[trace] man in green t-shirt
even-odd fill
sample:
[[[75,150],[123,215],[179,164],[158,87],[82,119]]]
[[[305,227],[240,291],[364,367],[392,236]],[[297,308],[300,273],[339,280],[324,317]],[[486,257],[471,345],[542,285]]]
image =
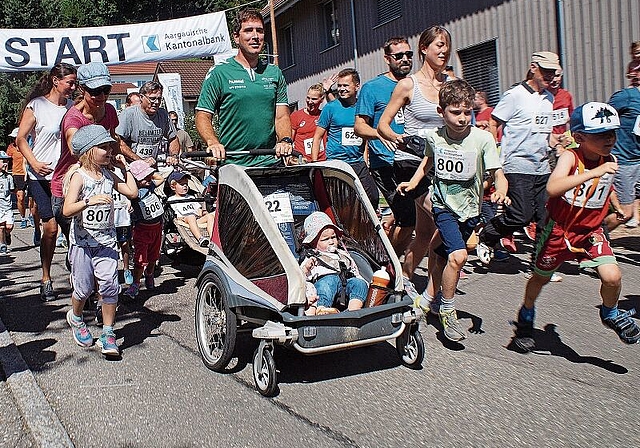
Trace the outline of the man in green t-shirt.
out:
[[[237,55],[213,67],[206,76],[196,109],[196,128],[213,157],[221,160],[226,159],[226,150],[233,151],[248,150],[258,148],[275,148],[276,156],[292,154],[292,134],[287,95],[287,87],[283,74],[277,66],[267,63],[259,57],[264,45],[264,20],[257,9],[244,9],[237,14],[234,25],[233,37],[238,49]],[[245,166],[271,166],[278,160],[272,156],[261,156],[244,155],[227,157],[229,162]],[[217,132],[213,129],[212,118],[217,113],[219,125]]]

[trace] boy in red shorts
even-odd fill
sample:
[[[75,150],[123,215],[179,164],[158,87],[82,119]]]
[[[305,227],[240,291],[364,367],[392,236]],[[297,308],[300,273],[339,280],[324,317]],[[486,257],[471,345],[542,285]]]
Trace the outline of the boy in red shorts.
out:
[[[640,329],[632,317],[635,313],[635,309],[625,312],[618,310],[617,306],[621,288],[621,274],[607,236],[601,226],[604,218],[608,214],[614,174],[619,166],[610,154],[616,140],[615,130],[620,127],[619,114],[610,106],[603,103],[590,102],[576,108],[570,118],[571,131],[579,148],[575,150],[568,150],[560,156],[556,167],[550,177],[546,186],[549,197],[547,204],[547,219],[536,253],[534,273],[527,283],[523,304],[519,311],[514,342],[518,348],[526,352],[536,348],[533,336],[534,304],[542,289],[562,262],[569,260],[578,260],[581,267],[590,267],[596,269],[601,281],[600,291],[602,302],[600,317],[603,324],[615,331],[624,343],[633,344],[640,340]]]

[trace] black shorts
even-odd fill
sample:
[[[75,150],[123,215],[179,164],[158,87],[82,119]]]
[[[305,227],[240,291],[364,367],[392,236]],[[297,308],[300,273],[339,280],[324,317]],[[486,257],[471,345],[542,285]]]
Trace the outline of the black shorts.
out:
[[[38,208],[38,213],[42,221],[47,221],[54,217],[52,206],[52,193],[50,187],[50,181],[46,180],[30,180],[28,182],[29,191],[35,202]]]
[[[14,183],[16,190],[23,190],[23,192],[26,188],[26,184],[25,175],[13,175],[12,178],[13,176]]]
[[[427,192],[430,182],[427,176],[423,179],[415,190],[404,196],[397,193],[396,189],[399,183],[410,180],[417,169],[421,162],[416,160],[400,160],[394,162],[393,167],[383,167],[370,170],[371,174],[390,207],[394,215],[396,225],[400,227],[415,227],[416,217],[415,199]]]

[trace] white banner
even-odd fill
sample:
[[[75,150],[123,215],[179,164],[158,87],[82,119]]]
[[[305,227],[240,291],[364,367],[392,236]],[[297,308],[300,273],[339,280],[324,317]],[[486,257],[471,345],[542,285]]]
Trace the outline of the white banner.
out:
[[[0,71],[16,71],[47,70],[57,63],[64,62],[77,66],[93,61],[102,62],[108,65],[137,62],[173,60],[222,54],[231,52],[231,43],[224,11],[210,14],[150,23],[88,28],[64,29],[0,29]]]
[[[163,98],[164,98],[167,111],[175,111],[178,115],[179,122],[178,125],[179,128],[184,128],[184,112],[183,110],[181,80],[180,74],[176,73],[158,73],[158,79],[163,87]]]

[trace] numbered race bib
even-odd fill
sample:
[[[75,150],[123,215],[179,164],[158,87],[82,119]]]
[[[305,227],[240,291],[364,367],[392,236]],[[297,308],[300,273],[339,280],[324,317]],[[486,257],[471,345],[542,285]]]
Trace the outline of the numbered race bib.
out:
[[[117,209],[126,208],[128,205],[126,197],[117,191],[114,190],[112,193],[113,203],[115,209]]]
[[[294,222],[292,208],[289,193],[274,193],[264,197],[264,201],[267,208],[274,220],[278,224]]]
[[[179,203],[171,204],[171,207],[175,210],[177,215],[181,217],[192,215],[199,216],[199,212],[202,207],[198,202],[192,201],[194,202],[183,202]]]
[[[595,192],[587,201],[584,207],[588,209],[599,209],[603,207],[609,194],[614,178],[613,174],[605,174],[600,178]],[[576,207],[582,207],[587,193],[592,187],[594,179],[591,179],[586,182],[566,192],[563,198],[566,202]],[[578,174],[577,169],[575,174]],[[575,203],[574,200],[574,194],[575,196]]]
[[[85,229],[94,230],[103,230],[114,227],[113,220],[113,208],[112,204],[104,204],[100,205],[96,205],[88,207],[82,211],[82,224]]]
[[[136,147],[136,154],[142,158],[155,158],[157,154],[158,150],[158,146],[157,145],[145,144],[138,144]]]
[[[343,127],[341,130],[342,134],[341,143],[344,146],[360,146],[363,142],[362,138],[358,137],[355,133],[353,127]]]
[[[141,200],[141,208],[142,214],[144,219],[148,221],[157,218],[163,214],[163,209],[162,204],[159,197],[155,194],[151,193]]]
[[[444,180],[465,181],[472,179],[476,175],[477,165],[477,149],[470,151],[464,151],[448,148],[436,147],[434,153],[434,167],[437,177]]]
[[[564,125],[569,122],[570,117],[569,116],[568,108],[563,108],[561,109],[555,110],[551,113],[552,121],[552,126],[559,126]]]
[[[553,124],[552,115],[550,112],[540,112],[533,115],[532,121],[532,132],[537,133],[551,133]]]
[[[635,124],[633,130],[633,132],[635,135],[640,137],[640,114],[636,119]]]
[[[405,124],[405,120],[404,109],[403,107],[399,109],[394,118],[396,124],[400,125],[404,125]]]
[[[306,156],[307,155],[311,155],[312,152],[313,138],[308,138],[303,141],[304,148]],[[320,153],[324,152],[324,144],[322,140],[320,142],[319,154]]]

